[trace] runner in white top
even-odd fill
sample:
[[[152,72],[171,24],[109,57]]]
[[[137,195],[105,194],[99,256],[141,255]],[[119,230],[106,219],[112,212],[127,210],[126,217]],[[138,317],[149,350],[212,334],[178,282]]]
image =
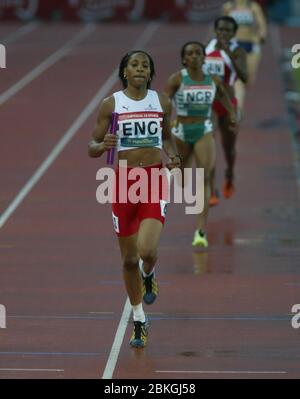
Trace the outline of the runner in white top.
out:
[[[118,148],[118,160],[126,160],[128,165],[125,171],[125,179],[128,185],[128,191],[131,185],[140,180],[138,175],[136,180],[128,179],[129,171],[141,169],[148,175],[147,182],[147,191],[152,191],[152,185],[151,173],[153,169],[162,170],[162,147],[169,158],[168,168],[180,166],[180,158],[176,153],[176,149],[171,138],[170,117],[172,109],[171,103],[167,96],[150,90],[150,83],[155,73],[153,61],[149,54],[139,50],[126,54],[121,61],[119,69],[119,76],[123,84],[124,90],[117,92],[102,101],[92,139],[89,144],[89,156],[98,157],[112,148]],[[130,342],[132,347],[142,347],[146,346],[149,322],[143,310],[142,299],[149,305],[154,301],[157,295],[157,285],[153,269],[157,259],[157,248],[165,217],[165,202],[160,194],[159,200],[155,202],[148,201],[135,203],[127,198],[127,190],[124,204],[119,197],[122,184],[117,177],[116,182],[116,201],[113,205],[113,217],[114,227],[118,237],[123,263],[123,276],[127,292],[133,311],[134,329]],[[109,127],[112,112],[119,112],[119,123],[117,135],[107,133]],[[121,167],[116,170],[117,176],[121,173]]]
[[[128,97],[123,91],[119,91],[113,94],[115,103],[114,109],[119,115],[118,124],[119,128],[117,134],[118,134],[117,151],[124,151],[139,148],[145,148],[149,147],[162,149],[162,125],[164,113],[160,102],[158,92],[148,89],[146,97],[139,101],[134,100]]]
[[[255,81],[258,66],[261,59],[261,45],[265,42],[267,34],[267,22],[263,11],[260,5],[256,1],[248,0],[233,0],[225,3],[223,7],[223,14],[230,16],[235,19],[239,27],[236,36],[239,45],[246,51],[247,55],[248,79],[247,85],[252,85]],[[235,84],[236,96],[238,100],[239,106],[242,110],[244,106],[245,94],[246,87],[244,82],[239,79]]]

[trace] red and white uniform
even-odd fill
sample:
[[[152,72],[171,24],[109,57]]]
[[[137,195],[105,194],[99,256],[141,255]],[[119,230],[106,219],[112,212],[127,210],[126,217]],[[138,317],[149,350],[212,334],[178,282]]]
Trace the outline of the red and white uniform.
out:
[[[115,101],[115,111],[119,114],[117,134],[119,138],[117,147],[117,151],[123,151],[136,148],[153,147],[162,149],[162,130],[163,112],[157,92],[149,89],[146,96],[144,99],[138,101],[131,99],[125,95],[123,91],[119,91],[113,94]]]
[[[216,48],[217,41],[214,37],[209,43],[206,48],[206,54],[204,67],[206,72],[209,74],[219,76],[225,84],[233,86],[237,78],[237,75],[233,64],[229,56],[224,50]],[[238,42],[233,38],[230,42],[229,47],[230,51],[234,51],[238,46]]]
[[[163,168],[162,164],[152,166],[129,168],[125,168],[121,166],[117,168],[116,175],[115,196],[112,208],[112,213],[114,229],[118,236],[129,236],[137,233],[141,221],[147,218],[159,220],[163,225],[165,220],[166,207],[168,192],[168,181],[166,172],[162,171],[162,177],[152,178],[154,168],[156,173]],[[162,132],[163,112],[157,92],[149,89],[145,98],[138,101],[128,98],[123,91],[114,92],[115,107],[114,111],[119,114],[117,135],[118,135],[117,151],[124,151],[141,148],[155,148],[162,149]],[[138,188],[137,201],[130,195],[136,193],[135,186],[143,184],[143,189]],[[156,191],[155,199],[150,196]],[[145,193],[146,198],[142,198]]]
[[[234,86],[234,84],[237,79],[237,74],[235,70],[234,66],[229,56],[224,50],[216,48],[217,41],[214,37],[209,43],[206,48],[206,53],[205,62],[203,68],[206,74],[216,75],[220,77],[224,84],[231,86]],[[219,100],[215,100],[213,106],[214,111],[220,116],[227,116],[227,111]],[[229,44],[230,51],[234,51],[238,47],[238,43],[236,39],[232,39]],[[237,107],[237,100],[234,96],[231,100],[234,107]]]

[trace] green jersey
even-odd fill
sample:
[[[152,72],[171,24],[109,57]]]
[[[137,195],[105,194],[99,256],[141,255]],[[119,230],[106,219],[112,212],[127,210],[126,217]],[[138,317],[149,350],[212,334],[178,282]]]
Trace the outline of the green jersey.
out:
[[[207,118],[211,118],[212,109],[212,105],[215,98],[216,92],[216,86],[211,75],[204,74],[204,78],[201,82],[192,80],[189,75],[187,69],[181,69],[182,78],[182,82],[179,89],[175,95],[175,104],[177,115],[182,116],[199,116]]]

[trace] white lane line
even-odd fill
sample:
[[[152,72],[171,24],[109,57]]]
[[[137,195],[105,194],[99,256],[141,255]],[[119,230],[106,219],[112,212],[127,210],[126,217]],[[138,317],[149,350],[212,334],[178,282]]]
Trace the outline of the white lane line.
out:
[[[218,371],[218,370],[209,371],[203,370],[157,370],[154,372],[158,373],[162,373],[181,374],[232,374],[285,374],[288,372],[284,371],[255,371],[235,370],[225,370],[227,371],[222,370]]]
[[[118,80],[118,68],[115,69],[95,96],[79,115],[47,157],[17,195],[0,217],[0,230],[9,218],[32,189],[63,150],[79,129],[88,118],[97,108],[100,102],[116,83]],[[150,22],[138,41],[134,45],[134,47],[143,47],[153,34],[158,28],[160,24],[156,22]],[[90,27],[89,26],[82,32],[86,35],[90,33],[94,26]]]
[[[134,45],[133,48],[134,49],[140,49],[142,50],[143,48],[153,35],[159,27],[162,24],[158,22],[150,22],[144,31],[141,36]]]
[[[35,185],[45,173],[55,160],[60,154],[86,120],[95,110],[99,105],[100,100],[104,97],[117,81],[117,71],[115,70],[107,80],[95,96],[76,119],[47,157],[28,181],[23,187],[8,207],[2,214],[0,217],[0,230],[9,218]]]
[[[0,105],[2,105],[23,89],[30,83],[53,65],[73,50],[74,46],[75,46],[82,41],[87,37],[96,29],[95,25],[88,24],[73,38],[38,65],[34,68],[26,75],[8,89],[4,93],[0,95]]]
[[[14,32],[13,32],[7,36],[5,38],[1,39],[1,43],[5,45],[11,44],[12,43],[16,41],[20,38],[29,33],[35,30],[40,24],[38,21],[34,21],[29,23],[24,26],[22,26]]]
[[[31,190],[44,174],[51,165],[87,119],[96,109],[103,98],[112,88],[118,80],[118,68],[116,68],[98,92],[73,123],[48,156],[20,191],[8,207],[0,217],[0,229],[4,226],[7,221]],[[104,373],[102,378],[112,378],[112,377],[119,353],[124,337],[131,311],[131,307],[128,298],[127,299],[124,306],[123,312],[115,337],[105,369]],[[160,23],[154,22],[150,22],[147,26],[143,33],[133,47],[142,49],[161,24]]]
[[[54,320],[58,319],[71,320],[97,320],[101,319],[100,317],[101,315],[104,320],[106,315],[106,319],[107,317],[113,315],[113,312],[97,312],[95,315],[95,313],[84,315],[13,315],[7,316],[7,319],[17,319],[32,320],[30,319],[36,320],[43,319]]]
[[[8,207],[2,214],[0,217],[0,230],[9,218],[27,195],[44,174],[83,124],[99,105],[99,103],[103,98],[111,89],[118,80],[118,68],[115,69],[98,92],[73,123],[48,156],[20,191]],[[84,37],[90,34],[95,29],[95,25],[88,25],[85,29],[70,42],[50,57],[57,59],[70,51],[71,42],[73,43],[72,46]],[[142,48],[158,28],[160,24],[156,22],[150,22],[139,39],[134,45],[135,48],[141,47]],[[0,105],[1,103],[1,96],[0,97]]]
[[[131,307],[130,302],[127,296],[123,310],[123,312],[117,329],[112,347],[101,379],[111,379],[113,375],[125,334],[131,312]],[[134,46],[135,49],[143,49],[146,44],[161,24],[156,22],[151,22],[147,27],[143,33],[140,38]]]
[[[34,369],[16,368],[0,368],[0,371],[17,371],[34,372],[64,372],[64,369]]]
[[[102,311],[104,312],[87,312],[90,314],[114,314],[114,312],[106,312]]]
[[[112,347],[109,356],[107,363],[102,376],[102,379],[111,379],[116,365],[124,337],[128,323],[131,312],[131,305],[128,297],[127,297],[121,318],[117,329]]]

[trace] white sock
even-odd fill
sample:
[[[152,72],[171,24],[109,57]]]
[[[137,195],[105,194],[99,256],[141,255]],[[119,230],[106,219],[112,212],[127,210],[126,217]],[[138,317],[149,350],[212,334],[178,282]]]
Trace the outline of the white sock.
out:
[[[154,273],[155,269],[154,267],[151,272],[147,274],[144,271],[143,265],[143,261],[140,257],[139,262],[139,267],[142,274],[144,278],[147,277],[148,277]]]
[[[145,314],[143,310],[143,307],[141,302],[140,304],[132,306],[133,314],[133,320],[135,321],[139,321],[143,323],[144,323],[146,319]]]

